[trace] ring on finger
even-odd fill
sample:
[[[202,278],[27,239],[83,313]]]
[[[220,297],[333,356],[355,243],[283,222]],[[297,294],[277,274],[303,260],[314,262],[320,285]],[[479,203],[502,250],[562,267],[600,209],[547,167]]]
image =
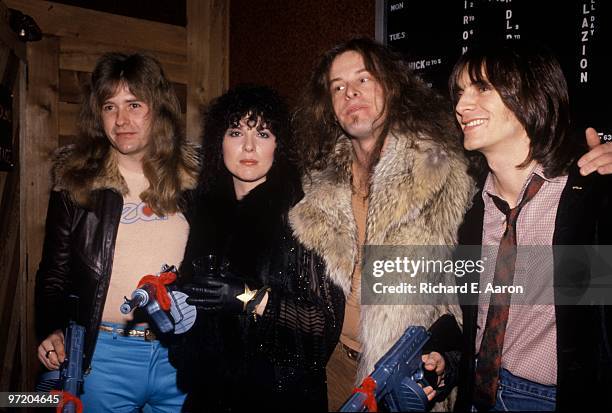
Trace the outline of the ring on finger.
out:
[[[47,350],[45,354],[45,357],[48,359],[50,355],[50,353],[55,352],[57,352],[53,349],[49,350]]]

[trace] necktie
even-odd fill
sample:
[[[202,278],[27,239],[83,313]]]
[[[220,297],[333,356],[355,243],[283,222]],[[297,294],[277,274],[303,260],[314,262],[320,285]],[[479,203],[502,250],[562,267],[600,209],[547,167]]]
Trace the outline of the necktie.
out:
[[[490,302],[482,342],[478,356],[478,362],[475,374],[474,404],[479,407],[491,407],[495,405],[504,339],[510,304],[511,294],[507,293],[491,294]],[[533,198],[541,187],[544,181],[540,176],[534,174],[526,189],[521,202],[514,208],[510,209],[507,203],[496,196],[492,196],[492,199],[499,210],[506,215],[506,229],[501,239],[497,255],[493,284],[497,286],[509,286],[513,284],[516,258],[516,224],[518,216],[523,206]]]

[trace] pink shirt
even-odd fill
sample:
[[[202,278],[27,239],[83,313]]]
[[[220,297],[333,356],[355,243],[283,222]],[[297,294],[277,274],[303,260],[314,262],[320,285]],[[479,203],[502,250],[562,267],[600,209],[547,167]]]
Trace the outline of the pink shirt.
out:
[[[557,381],[556,328],[555,318],[554,296],[547,300],[526,300],[530,303],[548,303],[541,304],[517,305],[513,295],[504,341],[501,366],[517,376],[546,385],[555,385]],[[538,165],[530,177],[535,173],[546,180],[535,197],[524,206],[519,215],[517,223],[517,243],[518,249],[514,282],[514,286],[524,286],[526,294],[533,293],[533,285],[548,285],[548,291],[553,283],[553,254],[543,254],[542,249],[552,245],[557,210],[560,198],[567,181],[567,175],[550,179],[545,178],[542,167]],[[482,240],[483,246],[495,246],[495,248],[485,247],[487,257],[485,269],[480,278],[481,290],[485,291],[482,286],[493,282],[496,254],[496,249],[504,232],[506,217],[495,205],[490,195],[498,196],[490,173],[483,188],[483,198],[485,207]],[[477,349],[480,348],[488,310],[490,294],[482,295],[478,311]],[[524,184],[519,200],[523,197],[528,181]],[[541,246],[536,248],[521,248],[521,246]],[[538,252],[530,255],[529,250]]]

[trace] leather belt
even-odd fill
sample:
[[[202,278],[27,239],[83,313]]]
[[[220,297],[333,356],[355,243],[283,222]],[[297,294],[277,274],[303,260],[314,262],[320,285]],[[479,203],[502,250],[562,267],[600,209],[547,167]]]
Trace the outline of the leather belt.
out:
[[[153,330],[147,328],[143,330],[130,329],[128,330],[120,328],[115,328],[111,326],[100,325],[99,330],[112,333],[115,333],[119,335],[134,337],[142,337],[146,341],[153,341],[157,339],[157,338]]]
[[[342,343],[340,343],[342,347],[343,350],[349,359],[356,361],[358,360],[360,356],[360,352],[356,351]]]

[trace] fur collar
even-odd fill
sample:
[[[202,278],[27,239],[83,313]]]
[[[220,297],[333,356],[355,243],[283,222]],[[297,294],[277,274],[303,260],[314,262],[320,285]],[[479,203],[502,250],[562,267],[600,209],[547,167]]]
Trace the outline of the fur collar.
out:
[[[466,173],[467,163],[461,155],[447,153],[433,140],[415,136],[399,136],[389,135],[383,154],[373,173],[367,219],[366,244],[372,245],[433,244],[453,244],[456,240],[456,229],[461,221],[473,190],[473,185]],[[290,211],[290,221],[296,237],[307,247],[313,249],[325,259],[329,277],[348,294],[350,290],[350,279],[357,255],[357,230],[352,211],[350,178],[353,155],[352,145],[348,137],[341,137],[337,144],[331,162],[325,170],[314,172],[304,180],[304,198]],[[436,202],[444,192],[444,205]]]
[[[73,144],[58,148],[53,154],[52,179],[53,189],[57,191],[66,191],[71,194],[75,193],[76,188],[74,188],[73,179],[67,178],[81,170],[90,161],[87,159],[82,159],[76,154],[75,145]],[[122,195],[128,194],[127,185],[118,168],[113,151],[110,151],[108,156],[104,160],[103,172],[97,175],[91,184],[89,190],[111,189]],[[181,155],[184,165],[199,165],[199,145],[188,142],[181,147]],[[188,174],[184,172],[180,174],[181,182],[181,186],[184,191],[194,189],[196,185],[196,180],[188,178]]]

